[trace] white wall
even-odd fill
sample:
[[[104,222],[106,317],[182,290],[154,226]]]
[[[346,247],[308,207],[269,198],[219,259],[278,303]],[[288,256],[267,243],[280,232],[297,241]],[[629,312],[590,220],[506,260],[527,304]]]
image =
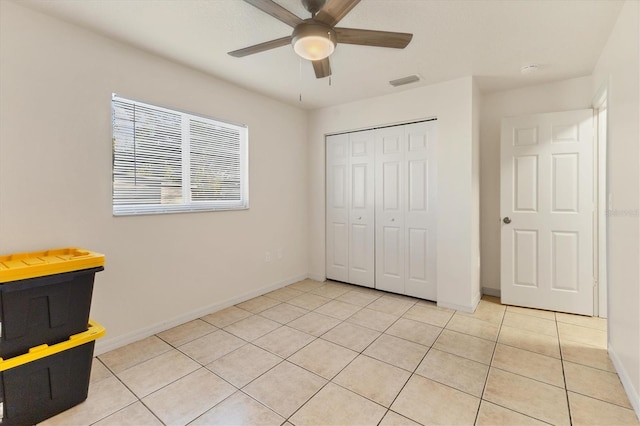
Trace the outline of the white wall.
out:
[[[309,116],[309,187],[310,271],[312,276],[325,277],[325,134],[373,127],[434,117],[438,118],[438,207],[439,211],[438,228],[438,301],[440,305],[468,310],[474,309],[479,297],[477,286],[477,261],[473,257],[473,241],[478,231],[474,226],[472,147],[473,131],[472,121],[473,81],[470,76],[456,80],[356,102],[315,110]]]
[[[604,86],[608,85],[608,138],[607,142],[608,192],[612,198],[608,220],[608,328],[609,352],[637,414],[640,419],[640,273],[638,266],[640,259],[640,180],[639,166],[640,145],[640,2],[627,0],[594,71],[592,94],[596,93]]]
[[[106,271],[97,274],[91,316],[107,328],[107,337],[98,342],[100,349],[126,343],[244,296],[306,276],[307,264],[307,113],[160,58],[11,3],[0,0],[0,122],[0,254],[77,245],[106,254]],[[112,91],[127,97],[249,125],[250,143],[250,209],[245,211],[179,214],[113,218],[111,200],[111,118],[110,101]],[[284,259],[265,263],[264,252],[284,248]]]
[[[480,160],[481,166],[480,181],[480,191],[481,251],[482,255],[481,272],[481,284],[485,292],[498,295],[500,287],[500,234],[501,230],[500,205],[500,131],[502,117],[590,108],[592,103],[592,78],[588,76],[553,83],[488,94],[482,96],[480,131]]]

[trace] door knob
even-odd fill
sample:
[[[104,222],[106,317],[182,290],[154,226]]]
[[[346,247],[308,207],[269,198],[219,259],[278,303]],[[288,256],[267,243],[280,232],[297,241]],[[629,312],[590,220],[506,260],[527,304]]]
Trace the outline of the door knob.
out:
[[[359,215],[358,220],[361,220],[363,218],[360,216]]]
[[[503,221],[505,224],[509,224],[511,223],[511,219],[509,217],[505,217],[503,220]]]
[[[395,220],[395,218],[393,218],[392,217],[391,222],[394,222]]]

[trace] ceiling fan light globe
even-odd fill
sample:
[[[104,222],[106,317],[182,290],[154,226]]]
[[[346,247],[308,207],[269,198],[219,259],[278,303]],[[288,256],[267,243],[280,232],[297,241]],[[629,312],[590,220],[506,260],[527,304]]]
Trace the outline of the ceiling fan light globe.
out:
[[[307,37],[302,37],[295,41],[293,45],[295,52],[300,56],[305,59],[313,61],[323,59],[331,55],[335,49],[335,44],[330,39],[319,36],[305,36]]]
[[[331,55],[334,52],[337,40],[335,32],[333,29],[325,25],[307,19],[305,22],[298,25],[294,28],[291,41],[295,52],[302,58],[313,61],[324,59]]]

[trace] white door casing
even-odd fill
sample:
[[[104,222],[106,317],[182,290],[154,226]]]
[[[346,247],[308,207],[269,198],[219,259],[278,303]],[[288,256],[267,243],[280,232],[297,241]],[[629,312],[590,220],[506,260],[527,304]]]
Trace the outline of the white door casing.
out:
[[[326,260],[327,278],[370,287],[374,286],[374,166],[374,139],[371,131],[328,136],[326,142],[327,209],[326,222]]]
[[[384,290],[433,300],[437,299],[436,272],[436,181],[437,173],[435,159],[437,125],[435,121],[379,129],[376,135],[376,288]]]
[[[506,118],[502,120],[501,143],[501,296],[502,303],[543,309],[589,315],[593,315],[593,224],[594,216],[593,183],[593,113],[591,109]]]

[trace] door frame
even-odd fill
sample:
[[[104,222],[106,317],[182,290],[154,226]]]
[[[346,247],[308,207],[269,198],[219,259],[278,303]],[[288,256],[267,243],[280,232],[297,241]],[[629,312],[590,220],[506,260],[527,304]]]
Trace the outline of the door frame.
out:
[[[594,276],[596,283],[594,290],[594,316],[607,318],[608,314],[608,282],[607,278],[608,248],[608,220],[607,215],[610,203],[607,185],[608,180],[607,163],[607,142],[610,136],[609,131],[609,115],[607,110],[608,100],[609,84],[607,80],[596,93],[592,102],[592,107],[594,111],[594,166],[596,181],[594,186],[596,205],[594,225]]]

